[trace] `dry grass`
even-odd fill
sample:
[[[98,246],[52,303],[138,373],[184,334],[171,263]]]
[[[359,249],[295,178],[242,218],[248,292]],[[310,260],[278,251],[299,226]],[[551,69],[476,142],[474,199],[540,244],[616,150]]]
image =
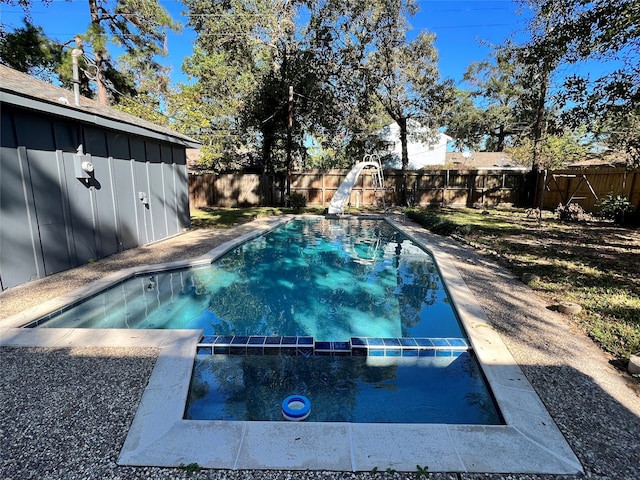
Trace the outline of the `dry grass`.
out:
[[[625,365],[630,355],[640,352],[640,231],[618,227],[609,222],[600,221],[569,223],[559,221],[549,212],[544,212],[541,222],[534,216],[527,216],[524,210],[510,209],[496,209],[484,212],[472,209],[439,209],[414,211],[411,215],[417,219],[426,218],[425,224],[431,228],[460,236],[471,245],[494,257],[519,277],[528,272],[539,278],[529,285],[553,304],[572,302],[581,305],[582,311],[572,317],[577,324],[606,351],[613,355],[620,366]]]

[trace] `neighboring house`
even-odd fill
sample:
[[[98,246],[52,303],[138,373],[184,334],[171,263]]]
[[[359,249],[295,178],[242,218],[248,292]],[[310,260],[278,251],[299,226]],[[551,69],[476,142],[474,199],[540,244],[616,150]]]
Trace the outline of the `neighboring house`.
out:
[[[592,158],[579,162],[572,163],[566,166],[566,168],[573,169],[598,168],[629,168],[632,164],[632,160],[628,154],[622,153],[614,153],[616,154],[611,154],[601,157]]]
[[[5,289],[58,272],[131,248],[175,235],[190,225],[188,185],[185,148],[199,146],[198,142],[186,136],[84,98],[76,105],[73,93],[0,65],[0,290]]]
[[[509,155],[503,152],[447,152],[445,164],[447,168],[454,169],[470,170],[477,169],[494,169],[517,170],[526,170],[531,168],[519,164],[512,159]]]
[[[452,140],[452,138],[443,133],[438,133],[436,141],[428,141],[428,129],[419,125],[416,121],[408,120],[408,146],[407,144],[409,164],[408,169],[415,170],[444,165],[448,142]],[[381,129],[380,136],[381,140],[389,145],[387,152],[380,152],[382,157],[388,156],[384,162],[385,168],[394,169],[402,169],[402,148],[400,138],[400,127],[395,122]]]
[[[197,172],[201,169],[199,164],[201,151],[199,148],[195,149],[196,148],[186,148],[186,162],[188,173]]]

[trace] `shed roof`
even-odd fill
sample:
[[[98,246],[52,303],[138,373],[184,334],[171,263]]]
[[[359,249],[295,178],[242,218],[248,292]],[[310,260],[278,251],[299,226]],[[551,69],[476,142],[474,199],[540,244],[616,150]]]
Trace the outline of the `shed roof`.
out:
[[[80,105],[75,105],[74,92],[55,86],[0,64],[0,103],[11,104],[30,109],[76,120],[102,127],[127,132],[133,134],[157,139],[192,148],[198,148],[200,143],[196,140],[167,128],[104,105],[85,97],[80,97]]]

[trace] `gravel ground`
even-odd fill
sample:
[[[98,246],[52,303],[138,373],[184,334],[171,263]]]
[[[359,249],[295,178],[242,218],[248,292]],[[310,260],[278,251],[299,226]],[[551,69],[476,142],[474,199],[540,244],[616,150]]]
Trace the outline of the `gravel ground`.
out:
[[[206,470],[191,473],[185,469],[146,467],[120,467],[116,461],[157,356],[155,349],[101,348],[43,349],[27,348],[0,348],[0,385],[0,479],[164,479],[185,478],[202,479],[325,480],[344,479],[416,479],[417,473],[245,471]],[[640,480],[640,396],[637,381],[612,367],[607,356],[573,326],[569,319],[549,309],[547,304],[508,272],[456,241],[432,235],[400,217],[395,216],[417,235],[449,254],[463,277],[544,403],[583,465],[586,478]],[[261,219],[229,230],[198,230],[152,245],[121,253],[100,261],[0,293],[0,327],[3,318],[74,289],[115,270],[141,264],[152,264],[196,257],[230,239],[254,229]],[[556,479],[577,477],[519,475],[515,474],[491,475],[456,473],[433,473],[430,477],[437,480]]]

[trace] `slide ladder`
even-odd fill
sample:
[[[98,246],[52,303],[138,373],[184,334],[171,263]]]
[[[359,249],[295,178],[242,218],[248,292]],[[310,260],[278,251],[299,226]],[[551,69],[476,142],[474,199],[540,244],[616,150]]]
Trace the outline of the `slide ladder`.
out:
[[[377,154],[368,154],[364,156],[363,161],[356,164],[347,175],[338,188],[331,201],[328,210],[328,214],[344,214],[344,204],[349,200],[353,188],[362,170],[369,167],[375,168],[376,172],[373,176],[374,197],[381,200],[382,205],[385,209],[384,186],[384,182],[383,171]]]

